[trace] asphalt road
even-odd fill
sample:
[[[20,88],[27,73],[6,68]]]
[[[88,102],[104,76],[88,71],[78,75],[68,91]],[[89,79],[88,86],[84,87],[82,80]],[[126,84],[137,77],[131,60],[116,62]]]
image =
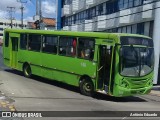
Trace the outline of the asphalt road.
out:
[[[6,67],[3,63],[3,56],[2,55],[3,51],[1,45],[0,48],[0,69],[6,69]]]
[[[49,80],[39,77],[35,76],[32,78],[25,78],[22,73],[17,71],[6,68],[3,64],[1,50],[0,52],[0,88],[1,94],[10,99],[10,100],[14,105],[17,111],[160,111],[160,97],[152,96],[148,95],[142,96],[129,97],[121,98],[116,98],[104,95],[98,94],[93,98],[82,95],[79,93],[79,89],[75,87]]]

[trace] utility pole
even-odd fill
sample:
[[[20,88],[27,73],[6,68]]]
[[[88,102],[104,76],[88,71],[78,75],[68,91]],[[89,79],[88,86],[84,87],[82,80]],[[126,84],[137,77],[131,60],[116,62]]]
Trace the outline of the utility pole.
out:
[[[24,8],[23,4],[27,3],[27,1],[18,0],[16,1],[21,3],[21,8],[20,6],[21,12],[21,27],[23,30],[23,14]]]
[[[41,5],[42,7],[41,2],[41,0],[36,0],[36,15],[39,16],[39,20],[41,20],[42,14]]]
[[[13,25],[13,20],[12,22],[13,18],[13,17],[12,13],[15,11],[12,11],[16,8],[14,7],[7,7],[9,10],[10,17],[11,23],[10,27],[11,25],[11,29]]]
[[[42,4],[41,0],[39,1],[40,3],[39,2],[39,7],[40,19],[40,23],[42,19]]]
[[[36,29],[41,29],[41,27],[39,26],[41,26],[40,23],[41,25],[42,17],[41,4],[41,0],[36,0],[36,15],[34,19],[37,21],[35,21]]]

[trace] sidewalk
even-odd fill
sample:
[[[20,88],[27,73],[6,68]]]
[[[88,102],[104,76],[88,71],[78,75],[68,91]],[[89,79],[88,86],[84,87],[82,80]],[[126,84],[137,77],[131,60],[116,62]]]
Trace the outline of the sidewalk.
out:
[[[5,95],[5,94],[0,91],[0,114],[1,112],[0,116],[0,120],[25,120],[21,117],[16,117],[18,116],[10,117],[11,116],[11,112],[16,112],[16,109],[14,105],[15,100],[12,99],[6,96]]]
[[[160,97],[160,86],[153,86],[153,88],[150,93],[150,95],[155,95]]]
[[[12,111],[12,112],[16,111],[16,110],[13,104],[14,102],[14,100],[10,99],[12,98],[7,97],[2,93],[0,91],[0,111]]]

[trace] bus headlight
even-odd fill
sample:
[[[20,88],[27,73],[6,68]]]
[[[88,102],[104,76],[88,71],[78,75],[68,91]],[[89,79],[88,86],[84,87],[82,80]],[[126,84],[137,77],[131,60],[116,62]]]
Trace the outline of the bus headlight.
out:
[[[147,84],[147,86],[152,86],[153,85],[153,81],[149,81]]]

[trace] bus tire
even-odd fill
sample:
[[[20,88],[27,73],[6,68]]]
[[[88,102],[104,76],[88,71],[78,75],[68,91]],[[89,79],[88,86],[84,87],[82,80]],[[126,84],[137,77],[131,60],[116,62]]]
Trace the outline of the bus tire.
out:
[[[30,65],[28,64],[24,64],[23,69],[23,73],[25,77],[30,78],[32,74]]]
[[[94,94],[94,87],[93,83],[90,79],[84,78],[80,81],[80,84],[79,85],[81,94],[88,96],[93,96]]]

